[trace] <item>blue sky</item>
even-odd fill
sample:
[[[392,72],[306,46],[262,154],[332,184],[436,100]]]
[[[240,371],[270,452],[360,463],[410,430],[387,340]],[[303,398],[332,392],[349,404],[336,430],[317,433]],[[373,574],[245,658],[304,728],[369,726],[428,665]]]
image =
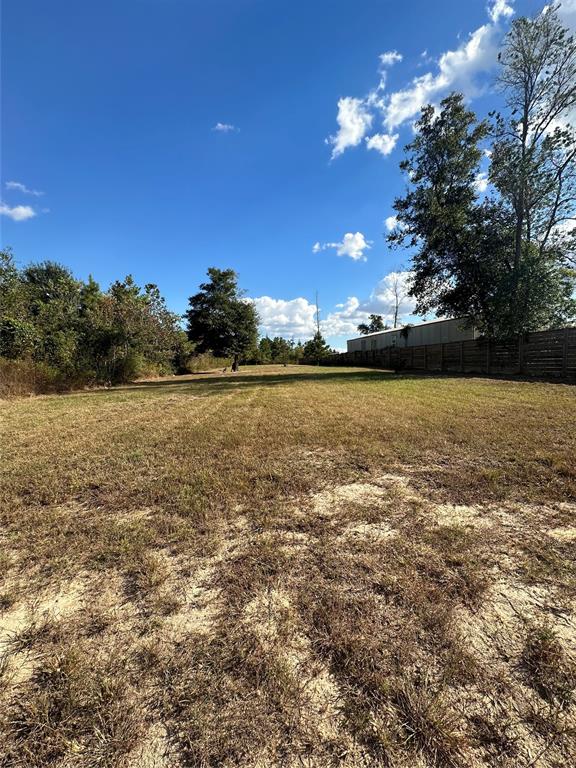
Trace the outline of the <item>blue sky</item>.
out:
[[[390,274],[408,263],[408,254],[390,251],[385,240],[393,198],[405,188],[398,166],[420,104],[438,101],[451,90],[462,90],[481,115],[496,103],[492,90],[497,47],[514,15],[538,11],[542,4],[531,0],[406,0],[154,0],[4,0],[2,7],[2,244],[11,246],[19,263],[51,259],[66,264],[81,278],[91,274],[104,286],[130,272],[139,283],[156,282],[172,308],[182,313],[209,266],[234,267],[249,295],[255,298],[265,331],[305,339],[313,332],[314,294],[319,291],[324,333],[339,348],[369,311],[390,312]],[[576,0],[565,0],[566,18],[576,18]],[[412,306],[405,300],[402,310],[406,318]]]

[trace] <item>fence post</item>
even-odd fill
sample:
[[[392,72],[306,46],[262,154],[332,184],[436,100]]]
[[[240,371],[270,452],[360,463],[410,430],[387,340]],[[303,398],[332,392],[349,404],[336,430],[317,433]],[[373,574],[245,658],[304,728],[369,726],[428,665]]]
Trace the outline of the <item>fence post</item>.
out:
[[[444,343],[441,344],[440,357],[440,372],[442,373],[444,370]]]
[[[413,371],[414,367],[414,347],[411,347],[411,368]]]
[[[460,343],[460,372],[464,374],[464,343],[462,340]]]
[[[424,370],[428,371],[428,360],[427,349],[427,345],[424,345]]]
[[[568,377],[568,350],[569,332],[569,328],[565,328],[563,336],[563,347],[562,370],[562,378],[567,379]]]
[[[519,336],[518,354],[519,360],[519,374],[523,376],[524,370],[524,335],[522,332]]]
[[[486,363],[486,370],[487,374],[490,374],[490,353],[491,349],[490,346],[491,342],[490,338],[487,338],[487,342]]]

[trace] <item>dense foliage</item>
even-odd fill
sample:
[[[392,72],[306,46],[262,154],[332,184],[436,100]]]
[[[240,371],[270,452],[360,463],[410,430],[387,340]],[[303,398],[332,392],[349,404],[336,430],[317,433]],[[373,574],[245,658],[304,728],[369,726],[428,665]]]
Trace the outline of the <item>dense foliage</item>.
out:
[[[124,280],[114,282],[106,292],[90,277],[87,282],[76,279],[67,268],[49,261],[18,269],[9,250],[0,252],[0,357],[32,363],[63,385],[67,383],[117,383],[131,380],[142,374],[169,373],[180,367],[193,350],[179,324],[179,316],[169,311],[156,285],[148,284],[142,290],[129,275]]]
[[[233,370],[237,370],[240,358],[245,356],[256,348],[258,333],[258,317],[253,303],[246,299],[238,287],[236,273],[233,269],[222,270],[211,267],[208,271],[209,281],[200,285],[200,291],[189,299],[189,309],[186,314],[187,321],[188,337],[195,345],[199,352],[211,351],[219,357],[231,357]]]
[[[304,344],[303,351],[303,361],[309,364],[314,363],[318,364],[325,358],[335,353],[334,352],[327,343],[319,330],[313,337],[313,338]]]
[[[301,342],[296,343],[294,340],[287,340],[281,337],[270,338],[265,335],[260,341],[252,362],[263,364],[275,363],[276,364],[292,364],[300,362],[303,356],[303,346]]]
[[[358,332],[363,335],[374,333],[385,330],[387,330],[387,325],[385,324],[382,316],[377,314],[369,314],[368,323],[360,323],[357,327]]]

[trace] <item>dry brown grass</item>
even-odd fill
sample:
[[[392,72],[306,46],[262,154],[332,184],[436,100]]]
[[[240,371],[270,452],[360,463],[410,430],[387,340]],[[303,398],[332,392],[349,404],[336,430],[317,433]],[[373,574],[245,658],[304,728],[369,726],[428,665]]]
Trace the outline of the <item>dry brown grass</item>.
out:
[[[179,766],[406,766],[554,766],[576,763],[576,624],[576,390],[570,386],[467,378],[400,376],[370,370],[267,367],[226,376],[209,374],[143,382],[131,387],[0,402],[0,766],[169,768]]]

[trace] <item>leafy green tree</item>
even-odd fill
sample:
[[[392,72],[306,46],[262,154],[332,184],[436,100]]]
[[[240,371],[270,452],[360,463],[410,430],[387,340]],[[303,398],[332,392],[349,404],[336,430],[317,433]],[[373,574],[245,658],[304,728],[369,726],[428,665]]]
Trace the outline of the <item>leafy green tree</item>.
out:
[[[469,226],[473,209],[477,199],[474,183],[482,154],[479,144],[488,134],[488,124],[477,121],[474,113],[467,109],[460,94],[453,94],[442,101],[438,114],[431,105],[424,107],[417,123],[415,139],[406,147],[406,156],[399,166],[410,180],[410,185],[404,197],[397,198],[394,203],[398,224],[388,238],[391,244],[415,248],[412,267],[414,275],[410,294],[416,298],[416,312],[423,315],[435,310],[441,315],[453,315],[455,310],[453,298],[456,274],[470,248]],[[457,285],[461,294],[463,286]]]
[[[272,360],[277,363],[287,364],[289,362],[292,350],[290,342],[281,337],[275,337],[271,343],[271,350]]]
[[[50,260],[40,263],[30,265],[24,269],[22,274],[23,288],[26,294],[28,314],[30,320],[38,330],[34,353],[35,359],[44,361],[54,366],[65,375],[72,375],[76,368],[75,363],[79,345],[78,326],[78,312],[81,284],[73,276],[69,269]]]
[[[475,115],[465,107],[461,96],[455,93],[442,102],[438,115],[432,107],[425,107],[417,126],[417,136],[407,148],[407,157],[400,165],[410,178],[410,186],[405,196],[394,201],[400,224],[389,237],[390,243],[414,248],[412,280],[410,294],[416,298],[416,311],[420,314],[435,313],[449,317],[470,316],[477,327],[489,335],[502,337],[562,323],[574,313],[571,296],[573,285],[571,274],[561,259],[555,258],[531,244],[524,248],[524,261],[517,266],[515,262],[515,213],[497,194],[480,201],[474,183],[482,154],[480,143],[487,135],[487,123],[477,121]]]
[[[359,324],[357,328],[358,332],[364,335],[374,333],[385,330],[386,328],[382,315],[373,314],[369,314],[369,323],[363,323]]]
[[[123,282],[116,281],[105,294],[91,276],[86,283],[75,279],[68,269],[52,262],[30,265],[23,270],[17,270],[10,251],[0,253],[0,355],[14,359],[27,358],[50,366],[62,381],[116,382],[129,380],[148,370],[170,372],[190,350],[190,345],[180,325],[180,318],[168,310],[158,288],[151,284],[142,291],[129,276]]]
[[[209,281],[200,285],[200,291],[189,299],[189,308],[186,314],[188,335],[189,339],[195,343],[199,352],[211,351],[218,357],[233,357],[232,370],[238,370],[240,358],[256,348],[258,319],[254,305],[244,297],[237,284],[237,274],[233,269],[222,270],[211,267],[208,271]]]
[[[333,351],[327,343],[319,331],[314,334],[313,338],[304,344],[302,352],[302,358],[303,362],[320,364],[321,360],[333,354]]]
[[[265,364],[272,362],[272,340],[266,336],[261,338],[258,346],[258,362]]]

